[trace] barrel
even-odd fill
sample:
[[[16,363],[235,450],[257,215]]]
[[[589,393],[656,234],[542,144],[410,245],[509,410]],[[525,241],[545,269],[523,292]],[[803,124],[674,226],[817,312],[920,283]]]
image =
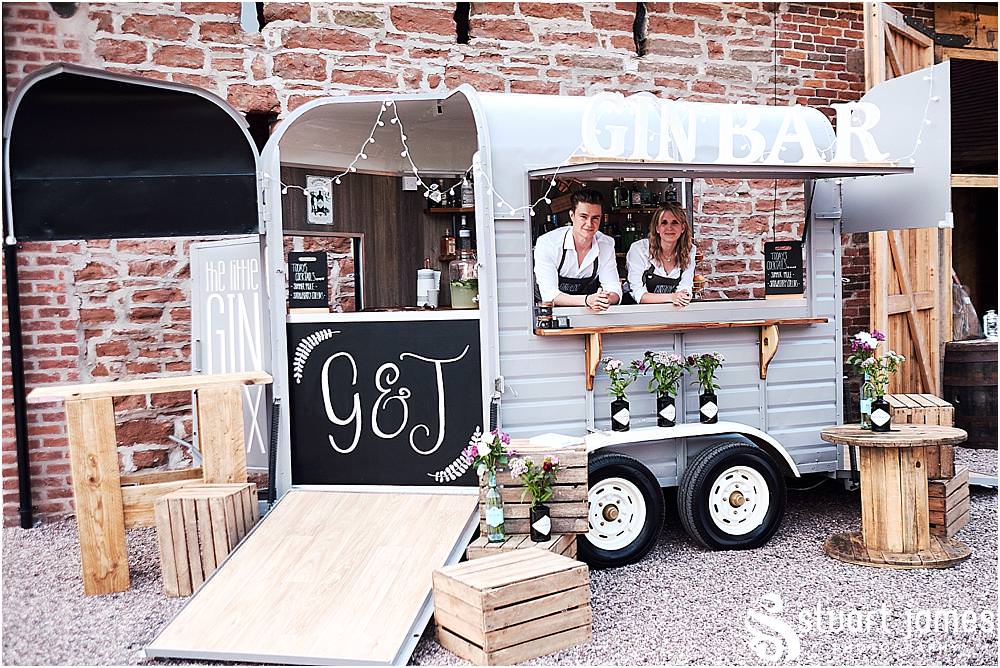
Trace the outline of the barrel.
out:
[[[968,431],[968,440],[963,446],[973,448],[998,448],[997,408],[997,341],[973,340],[946,343],[943,376],[944,399],[953,405],[955,410],[955,426]]]

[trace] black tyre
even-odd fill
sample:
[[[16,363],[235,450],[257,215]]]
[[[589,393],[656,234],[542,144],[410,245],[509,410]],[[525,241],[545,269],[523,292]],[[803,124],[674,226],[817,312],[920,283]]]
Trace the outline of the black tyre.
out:
[[[756,548],[767,542],[779,528],[785,510],[785,484],[779,469],[770,456],[756,445],[740,442],[723,442],[707,448],[690,462],[681,479],[678,491],[678,510],[682,525],[690,536],[702,545],[713,550],[744,549]]]
[[[588,491],[590,531],[578,537],[578,558],[595,568],[609,568],[621,566],[637,561],[646,555],[656,543],[662,529],[664,512],[663,493],[656,479],[648,469],[637,460],[623,455],[610,453],[596,456],[589,461],[588,469],[589,487]]]

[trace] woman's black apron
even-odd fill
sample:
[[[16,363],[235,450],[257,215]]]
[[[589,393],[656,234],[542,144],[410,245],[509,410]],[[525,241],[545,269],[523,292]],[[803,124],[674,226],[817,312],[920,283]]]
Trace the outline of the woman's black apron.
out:
[[[642,279],[647,291],[653,294],[665,294],[675,292],[677,287],[680,283],[681,277],[673,278],[662,277],[654,273],[655,269],[651,263],[642,276]]]

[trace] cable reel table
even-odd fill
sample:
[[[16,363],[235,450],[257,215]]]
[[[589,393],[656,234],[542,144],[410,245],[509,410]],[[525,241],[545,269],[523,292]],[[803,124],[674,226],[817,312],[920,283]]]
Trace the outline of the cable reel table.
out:
[[[971,549],[959,540],[930,535],[926,448],[959,444],[967,439],[966,431],[952,427],[920,424],[893,425],[891,432],[872,432],[851,424],[821,430],[821,438],[828,442],[860,449],[862,509],[862,530],[832,535],[823,545],[824,552],[832,558],[860,565],[894,568],[943,568],[952,566],[971,556]]]

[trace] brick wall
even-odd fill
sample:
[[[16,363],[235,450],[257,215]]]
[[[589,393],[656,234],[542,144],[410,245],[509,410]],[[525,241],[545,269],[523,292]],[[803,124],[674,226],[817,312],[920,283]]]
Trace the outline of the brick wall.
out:
[[[2,7],[8,93],[26,73],[57,60],[196,85],[216,93],[242,112],[285,114],[316,97],[374,92],[442,90],[469,82],[481,90],[559,94],[650,91],[668,97],[702,101],[804,104],[828,110],[831,103],[856,99],[862,91],[860,4],[716,3],[649,3],[648,55],[636,58],[631,31],[635,3],[473,3],[470,44],[455,44],[454,4],[264,3],[266,24],[258,34],[242,31],[239,18],[240,3],[81,3],[74,17],[58,18],[47,3],[7,3]],[[23,287],[29,386],[143,374],[187,371],[190,308],[186,240],[29,244],[24,250]],[[728,296],[759,294],[759,278],[749,277],[760,263],[762,235],[772,214],[779,228],[798,234],[802,211],[801,189],[783,183],[773,210],[773,182],[725,181],[704,184],[699,248],[717,258],[710,272]],[[118,407],[144,422],[124,432],[121,458],[124,469],[180,465],[183,455],[166,437],[190,435],[190,422],[184,397],[173,397],[165,407],[141,402]],[[42,516],[53,517],[71,512],[65,435],[60,410],[31,408],[30,425],[34,503]],[[16,496],[8,365],[4,356],[3,498],[5,523],[15,519]],[[863,250],[859,238],[852,261],[860,264]]]

